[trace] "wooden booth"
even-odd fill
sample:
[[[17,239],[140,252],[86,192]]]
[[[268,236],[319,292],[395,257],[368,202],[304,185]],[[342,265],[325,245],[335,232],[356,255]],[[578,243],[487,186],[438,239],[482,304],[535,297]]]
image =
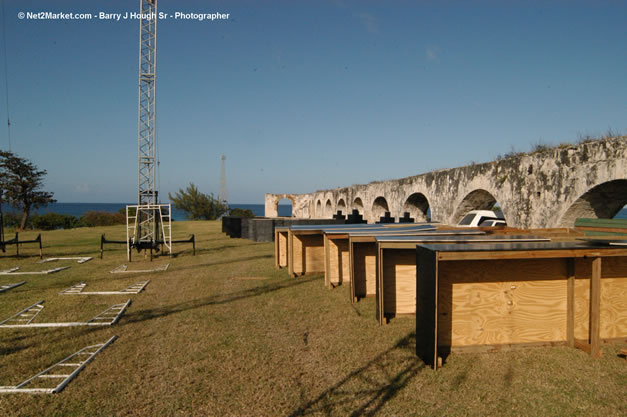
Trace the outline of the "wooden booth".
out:
[[[288,229],[287,236],[287,252],[286,256],[288,264],[288,269],[290,276],[294,277],[308,274],[323,273],[325,264],[324,255],[324,242],[323,235],[325,230],[362,230],[376,228],[380,228],[380,225],[355,224],[347,224],[345,225],[320,225],[292,226]],[[277,252],[276,247],[277,243],[275,241],[275,252]]]
[[[550,239],[541,237],[516,235],[470,235],[461,233],[437,234],[422,236],[376,236],[377,255],[376,260],[377,314],[380,324],[384,324],[394,317],[405,315],[415,316],[416,310],[416,248],[417,244],[436,243],[449,243],[466,244],[516,242],[535,242],[550,241]]]
[[[397,225],[394,227],[390,224],[383,227],[355,231],[339,230],[324,230],[324,237],[325,263],[325,285],[328,287],[334,287],[351,281],[349,245],[349,239],[350,235],[359,236],[390,235],[415,235],[428,231],[435,230],[435,227],[429,224],[413,224]]]
[[[376,296],[377,255],[377,246],[376,241],[377,237],[387,236],[404,235],[400,233],[377,233],[349,233],[348,239],[349,259],[350,285],[350,293],[351,301],[355,302],[362,298]],[[418,236],[428,235],[433,236],[439,235],[443,236],[450,235],[482,235],[486,232],[470,229],[446,229],[426,228],[410,233],[405,233],[405,235]]]
[[[599,243],[559,242],[541,243],[459,244],[424,244],[416,247],[417,277],[417,308],[416,321],[417,355],[434,369],[438,368],[449,353],[458,350],[480,351],[530,345],[550,345],[563,344],[583,349],[598,358],[601,340],[627,340],[627,247]]]

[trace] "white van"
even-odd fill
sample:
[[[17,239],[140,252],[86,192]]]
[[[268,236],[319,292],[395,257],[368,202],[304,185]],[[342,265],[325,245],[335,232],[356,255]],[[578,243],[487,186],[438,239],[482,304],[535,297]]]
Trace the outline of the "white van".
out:
[[[493,211],[489,210],[473,210],[468,212],[457,225],[459,227],[469,227],[488,226],[505,225],[504,219],[498,217]],[[499,222],[489,222],[494,224],[489,224],[486,222],[492,220]]]

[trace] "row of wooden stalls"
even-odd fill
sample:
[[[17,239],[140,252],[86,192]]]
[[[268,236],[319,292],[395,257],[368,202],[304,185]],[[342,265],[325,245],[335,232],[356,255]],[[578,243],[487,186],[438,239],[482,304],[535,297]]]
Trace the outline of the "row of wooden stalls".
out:
[[[416,316],[417,356],[436,370],[452,351],[489,351],[523,346],[564,345],[580,348],[596,357],[601,355],[600,344],[606,342],[627,342],[627,239],[627,235],[605,235],[599,238],[574,229],[457,228],[431,223],[419,224],[351,225],[318,225],[294,226],[275,229],[275,255],[277,268],[287,268],[294,278],[308,274],[324,274],[326,286],[350,285],[350,303],[365,297],[375,297],[377,305],[377,319],[382,326],[399,316]]]

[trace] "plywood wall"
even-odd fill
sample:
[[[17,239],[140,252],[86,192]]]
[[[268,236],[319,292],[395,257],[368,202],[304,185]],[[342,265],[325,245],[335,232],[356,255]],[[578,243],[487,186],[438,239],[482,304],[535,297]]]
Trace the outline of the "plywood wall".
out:
[[[438,332],[439,344],[447,346],[467,346],[491,344],[529,343],[566,341],[566,328],[567,298],[566,263],[564,259],[538,259],[532,260],[449,261],[440,263],[439,277]]]
[[[278,257],[277,262],[279,268],[287,267],[288,263],[288,254],[287,250],[288,246],[288,232],[278,232],[277,235],[275,244],[277,245],[277,253]]]
[[[311,235],[298,235],[294,234],[293,239],[292,250],[294,251],[293,258],[294,263],[293,270],[294,274],[298,275],[303,274],[320,273],[324,273],[324,246],[323,237],[321,234]]]
[[[349,260],[348,239],[326,239],[329,246],[329,271],[329,275],[328,279],[331,284],[336,285],[350,282],[350,267]]]
[[[353,243],[353,277],[355,289],[355,296],[358,297],[372,296],[376,295],[376,243],[372,242],[365,243],[361,242],[359,243]]]
[[[602,259],[602,265],[600,323],[600,339],[627,338],[627,257],[608,257]],[[575,285],[575,339],[587,340],[589,336],[589,294],[591,270],[591,259],[578,259],[575,265],[576,280]]]
[[[381,276],[383,292],[383,311],[384,315],[408,314],[415,314],[416,310],[416,249],[383,249],[382,253],[383,257],[378,261],[382,262],[382,276]]]

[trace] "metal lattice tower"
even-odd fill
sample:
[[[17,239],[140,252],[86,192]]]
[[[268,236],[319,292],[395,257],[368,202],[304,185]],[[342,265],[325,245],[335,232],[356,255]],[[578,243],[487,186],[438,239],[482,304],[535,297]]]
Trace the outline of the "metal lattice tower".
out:
[[[157,167],[156,152],[156,64],[157,0],[140,0],[140,15],[139,64],[139,93],[138,124],[138,206],[158,204],[158,193],[156,187],[156,171]],[[140,207],[137,214],[138,218],[138,227],[135,233],[135,242],[146,242],[159,240],[159,231],[155,209],[144,209]]]
[[[228,196],[226,180],[225,165],[226,156],[223,154],[221,157],[221,169],[220,186],[218,198],[219,202],[223,204],[228,208]]]

